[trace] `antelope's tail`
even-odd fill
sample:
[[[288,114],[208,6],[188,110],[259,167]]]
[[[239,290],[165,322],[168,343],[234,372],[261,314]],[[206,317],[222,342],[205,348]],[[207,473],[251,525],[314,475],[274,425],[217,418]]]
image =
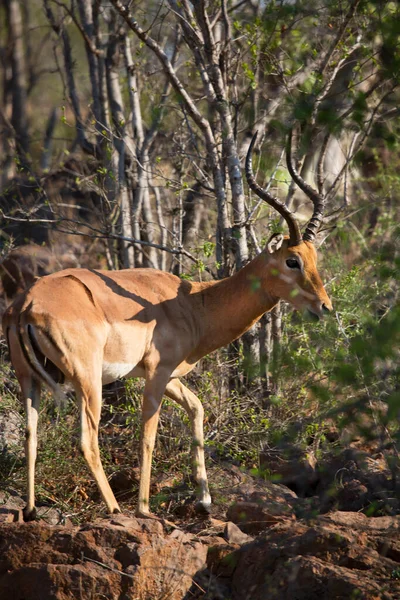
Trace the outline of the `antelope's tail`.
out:
[[[43,353],[35,337],[34,328],[31,324],[22,323],[21,315],[17,327],[8,328],[6,332],[6,337],[9,349],[11,360],[17,373],[22,370],[17,367],[16,362],[21,360],[21,354],[33,377],[46,385],[54,395],[57,405],[65,404],[66,400],[66,395],[59,384],[64,383],[64,375],[60,369]]]

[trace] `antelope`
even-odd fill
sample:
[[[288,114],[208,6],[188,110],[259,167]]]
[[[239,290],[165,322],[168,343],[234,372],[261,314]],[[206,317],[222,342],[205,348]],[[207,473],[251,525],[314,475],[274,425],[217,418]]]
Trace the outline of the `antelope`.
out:
[[[252,156],[255,134],[247,152],[245,170],[249,187],[283,217],[289,227],[289,236],[274,234],[263,251],[235,274],[222,280],[207,282],[189,282],[166,272],[150,269],[132,269],[115,271],[69,268],[41,278],[15,300],[3,317],[3,330],[7,339],[10,355],[21,389],[26,412],[27,503],[24,512],[24,520],[35,519],[34,475],[37,450],[37,427],[41,385],[46,384],[55,395],[59,392],[61,382],[72,384],[80,410],[80,448],[110,514],[119,512],[120,508],[105,474],[99,454],[98,433],[102,400],[102,385],[124,377],[142,377],[145,381],[142,408],[139,493],[136,516],[153,517],[149,509],[151,463],[163,395],[180,404],[189,415],[193,440],[192,450],[193,474],[198,487],[196,509],[209,513],[211,503],[204,458],[203,407],[198,397],[181,382],[180,378],[189,373],[202,357],[238,338],[283,298],[299,310],[308,310],[319,318],[333,308],[317,269],[317,255],[313,242],[322,220],[325,199],[303,180],[292,163],[290,142],[287,152],[288,167],[292,178],[308,195],[314,206],[313,214],[303,234],[293,213],[277,198],[256,183],[252,168]]]

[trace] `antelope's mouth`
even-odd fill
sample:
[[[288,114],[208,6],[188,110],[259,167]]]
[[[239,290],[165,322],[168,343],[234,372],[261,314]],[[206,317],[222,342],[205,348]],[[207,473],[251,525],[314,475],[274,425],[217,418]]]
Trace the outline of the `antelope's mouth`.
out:
[[[322,315],[319,314],[313,311],[313,310],[309,308],[307,309],[308,315],[312,321],[317,322],[322,318]]]

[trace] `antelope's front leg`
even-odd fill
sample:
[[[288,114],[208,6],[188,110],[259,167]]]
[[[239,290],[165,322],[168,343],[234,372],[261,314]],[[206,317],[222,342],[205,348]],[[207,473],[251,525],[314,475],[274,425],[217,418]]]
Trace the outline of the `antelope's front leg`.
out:
[[[154,447],[163,395],[171,372],[160,369],[153,372],[147,370],[142,411],[141,449],[140,458],[140,478],[138,503],[136,511],[136,515],[140,517],[152,517],[149,507],[151,468],[152,458]]]
[[[204,448],[204,439],[203,426],[204,410],[199,398],[178,379],[173,379],[168,384],[165,392],[167,396],[182,406],[188,414],[191,423],[193,440],[192,443],[192,452],[193,474],[198,487],[198,499],[196,507],[197,512],[209,514],[211,509],[211,497],[209,491],[207,476],[205,465]]]

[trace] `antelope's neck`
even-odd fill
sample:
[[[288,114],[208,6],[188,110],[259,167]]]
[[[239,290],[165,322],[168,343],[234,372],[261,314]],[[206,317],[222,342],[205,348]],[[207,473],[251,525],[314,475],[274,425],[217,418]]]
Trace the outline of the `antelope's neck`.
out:
[[[272,309],[277,303],[279,299],[270,293],[268,261],[270,256],[263,252],[231,277],[222,280],[205,288],[202,292],[206,320],[205,335],[202,341],[202,345],[207,346],[206,354],[217,348],[228,344],[242,335],[266,312]]]

